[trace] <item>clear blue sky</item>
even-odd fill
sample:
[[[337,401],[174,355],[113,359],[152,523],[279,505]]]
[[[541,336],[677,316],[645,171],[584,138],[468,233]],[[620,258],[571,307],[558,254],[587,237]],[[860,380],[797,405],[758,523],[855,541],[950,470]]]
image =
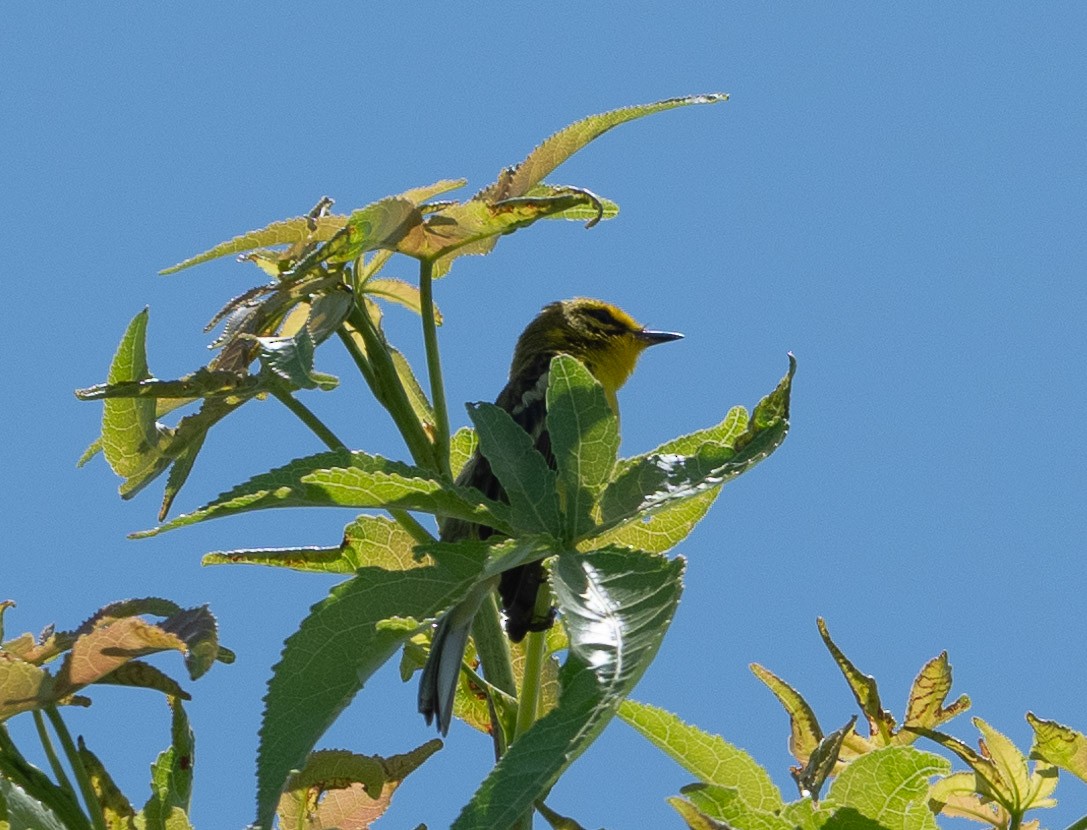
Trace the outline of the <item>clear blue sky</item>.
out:
[[[1087,544],[1084,348],[1087,317],[1087,107],[1087,7],[1082,4],[749,4],[266,4],[225,7],[125,3],[103,7],[8,5],[0,22],[0,188],[7,291],[5,416],[0,423],[4,525],[0,594],[20,603],[7,617],[8,632],[74,626],[102,603],[129,596],[165,595],[185,604],[210,603],[238,660],[189,685],[198,744],[195,820],[199,828],[240,827],[252,817],[253,761],[264,684],[284,638],[337,580],[255,568],[200,568],[204,551],[245,546],[337,543],[346,512],[257,514],[132,543],[124,534],[153,525],[160,489],[123,504],[102,461],[77,472],[73,463],[96,432],[101,406],[76,402],[72,389],[100,381],[127,319],[149,304],[151,370],[173,378],[208,359],[201,327],[224,301],[256,283],[256,270],[227,260],[164,279],[156,271],[239,232],[306,211],[326,193],[344,210],[437,178],[467,176],[471,193],[557,128],[590,113],[692,92],[730,91],[731,103],[666,113],[612,131],[550,177],[618,200],[622,215],[593,229],[552,222],[503,240],[491,257],[463,259],[437,289],[451,401],[491,399],[502,385],[514,337],[545,301],[577,295],[603,296],[655,327],[685,331],[687,339],[649,354],[621,396],[626,454],[717,421],[733,403],[754,404],[783,374],[788,349],[799,359],[790,439],[769,462],[730,486],[681,551],[689,560],[687,592],[657,660],[635,693],[750,750],[789,792],[786,718],[746,665],[757,660],[800,687],[830,729],[844,723],[855,708],[814,627],[819,614],[857,665],[881,680],[884,702],[900,716],[909,682],[923,662],[946,648],[974,711],[1027,748],[1026,710],[1087,730],[1084,600]],[[590,827],[680,827],[664,800],[689,778],[616,721],[555,790],[552,805]],[[189,510],[251,474],[319,448],[314,438],[275,403],[251,404],[213,432],[177,508]],[[107,689],[69,721],[108,762],[134,800],[146,796],[147,766],[167,740],[167,717],[159,695]],[[446,826],[488,768],[489,743],[455,726],[444,750],[401,788],[388,826]],[[389,665],[342,716],[325,744],[389,755],[430,736],[414,710],[414,692]],[[311,404],[354,446],[403,458],[407,453],[353,380],[334,394],[308,393]],[[1065,776],[1046,826],[1061,827],[1087,811],[1087,787]],[[413,319],[391,311],[390,334],[414,358],[421,352]],[[329,347],[317,367],[349,377],[348,363]],[[973,742],[967,717],[948,727]]]

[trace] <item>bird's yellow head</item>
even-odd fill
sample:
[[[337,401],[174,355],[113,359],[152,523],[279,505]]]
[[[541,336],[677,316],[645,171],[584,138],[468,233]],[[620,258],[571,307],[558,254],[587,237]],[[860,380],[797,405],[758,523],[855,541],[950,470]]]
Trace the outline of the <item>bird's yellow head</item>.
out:
[[[615,409],[617,391],[631,374],[640,355],[648,346],[681,338],[679,333],[647,330],[619,307],[595,299],[577,298],[548,304],[523,332],[516,345],[510,377],[531,373],[542,357],[548,361],[557,354],[569,354],[583,363],[602,385],[611,404]]]

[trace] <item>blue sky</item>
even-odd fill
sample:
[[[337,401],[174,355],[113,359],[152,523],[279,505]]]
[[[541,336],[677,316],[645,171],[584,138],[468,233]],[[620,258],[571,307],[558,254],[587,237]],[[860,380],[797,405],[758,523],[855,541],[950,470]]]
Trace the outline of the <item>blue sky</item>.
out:
[[[664,113],[609,133],[549,178],[587,187],[620,203],[621,216],[593,229],[551,222],[504,239],[490,257],[463,259],[437,289],[450,401],[492,399],[502,385],[515,336],[545,301],[582,294],[613,300],[652,327],[685,331],[686,340],[649,353],[621,397],[626,455],[719,420],[731,404],[754,405],[797,355],[792,434],[772,460],[728,487],[680,552],[689,559],[687,586],[677,619],[635,697],[667,708],[751,751],[788,791],[787,719],[746,666],[759,661],[804,691],[828,728],[844,724],[855,707],[815,631],[819,614],[854,662],[881,681],[884,702],[900,716],[909,682],[925,660],[946,649],[975,713],[1028,747],[1027,709],[1086,731],[1083,597],[1087,579],[1085,331],[1087,6],[1068,2],[1012,8],[987,4],[665,4],[339,4],[211,8],[130,4],[52,10],[10,5],[0,20],[0,188],[8,291],[6,417],[0,422],[5,538],[0,576],[9,632],[73,626],[108,600],[153,594],[212,607],[239,661],[189,685],[198,744],[195,824],[239,828],[252,817],[252,767],[263,686],[284,638],[337,580],[254,568],[200,568],[201,553],[230,547],[336,543],[348,513],[260,513],[132,543],[124,534],[153,525],[160,489],[123,504],[102,461],[77,472],[73,463],[96,433],[100,406],[76,402],[70,391],[101,380],[128,318],[150,305],[150,363],[158,377],[175,377],[207,361],[203,325],[223,302],[259,281],[255,270],[226,260],[164,279],[156,271],[239,232],[306,211],[325,194],[344,211],[416,185],[463,175],[471,193],[557,128],[590,113],[682,94],[727,90],[729,104]],[[555,790],[550,803],[588,827],[681,826],[663,800],[689,778],[616,722]],[[176,508],[189,510],[251,474],[318,449],[315,439],[275,403],[252,404],[214,431]],[[157,695],[107,689],[69,721],[108,762],[136,801],[146,794],[147,765],[166,740],[168,723]],[[486,771],[490,745],[456,726],[442,751],[400,789],[389,826],[446,826]],[[430,737],[392,666],[371,682],[328,735],[327,745],[390,755]],[[406,458],[394,432],[352,379],[336,392],[306,399],[354,447]],[[1087,789],[1065,776],[1045,826],[1061,827],[1087,812]],[[413,319],[391,311],[389,333],[416,362],[422,350]],[[333,347],[319,353],[318,367],[350,379],[348,362]],[[948,729],[973,742],[967,717]],[[388,273],[411,277],[407,261]]]

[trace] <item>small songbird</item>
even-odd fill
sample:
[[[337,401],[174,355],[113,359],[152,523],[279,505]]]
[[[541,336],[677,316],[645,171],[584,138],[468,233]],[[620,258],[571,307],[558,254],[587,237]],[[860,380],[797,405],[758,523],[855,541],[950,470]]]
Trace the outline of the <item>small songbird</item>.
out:
[[[508,382],[495,402],[533,437],[535,446],[553,468],[555,464],[546,423],[546,394],[550,362],[555,355],[566,354],[578,359],[601,384],[610,407],[618,414],[617,391],[630,376],[641,353],[650,345],[680,339],[679,333],[646,330],[624,311],[600,300],[581,298],[549,303],[520,335],[515,348]],[[439,619],[420,681],[418,707],[429,725],[436,717],[439,731],[445,736],[450,725],[455,691],[472,622],[489,587],[481,587]],[[537,592],[547,579],[541,561],[508,570],[502,574],[498,586],[508,636],[517,643],[530,631],[544,631],[552,624],[554,612],[539,616],[536,607]],[[487,460],[477,448],[457,478],[458,485],[475,487],[492,499],[506,501],[506,496]],[[491,528],[449,518],[441,523],[441,540],[486,539],[495,533]]]

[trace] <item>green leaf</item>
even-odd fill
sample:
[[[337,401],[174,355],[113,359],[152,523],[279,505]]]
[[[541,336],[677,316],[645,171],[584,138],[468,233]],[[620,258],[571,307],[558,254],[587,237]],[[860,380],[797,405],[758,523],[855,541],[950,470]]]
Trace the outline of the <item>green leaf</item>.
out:
[[[383,758],[379,756],[365,756],[341,750],[324,750],[311,754],[302,770],[290,777],[277,811],[281,828],[305,828],[311,830],[328,827],[368,828],[388,810],[393,793],[407,776],[442,747],[442,741],[434,739],[405,754]]]
[[[87,748],[82,736],[78,736],[77,751],[79,758],[87,774],[90,784],[101,810],[102,815],[108,830],[128,830],[136,814],[131,804],[121,791],[97,756]]]
[[[363,289],[366,294],[394,302],[412,311],[419,316],[422,312],[420,291],[417,286],[398,279],[387,278],[375,279],[367,279],[363,284]],[[442,318],[439,310],[435,307],[434,311],[436,324],[441,326]]]
[[[889,747],[879,749],[858,758],[845,767],[832,784],[824,806],[850,810],[888,830],[937,830],[935,820],[927,804],[930,778],[950,773],[950,763],[942,757],[910,747]]]
[[[791,769],[791,773],[797,784],[801,796],[818,801],[823,784],[833,772],[839,761],[839,757],[844,741],[852,732],[858,716],[854,715],[847,724],[822,738],[803,767]]]
[[[5,830],[82,830],[90,827],[85,821],[81,824],[65,824],[50,807],[30,795],[21,787],[0,775],[0,806],[6,808]]]
[[[911,687],[904,723],[904,727],[923,727],[932,729],[944,723],[969,708],[970,700],[968,696],[962,695],[949,706],[945,707],[944,703],[952,685],[952,673],[946,650],[923,666]],[[903,730],[900,735],[909,735],[908,731]]]
[[[742,433],[725,441],[710,439],[688,453],[656,452],[618,463],[615,478],[605,491],[601,500],[602,522],[592,535],[598,537],[618,526],[634,520],[641,521],[665,508],[713,490],[746,471],[772,453],[783,441],[788,431],[788,399],[796,363],[790,354],[790,367],[774,392],[762,400]]]
[[[453,825],[454,830],[486,830],[513,825],[602,731],[625,696],[630,692],[653,658],[678,604],[684,563],[637,551],[605,549],[582,554],[567,553],[559,555],[551,577],[569,639],[568,657],[560,672],[561,692],[559,704],[516,741],[491,772]]]
[[[594,195],[595,202],[583,205],[576,206],[564,211],[545,217],[549,219],[586,222],[593,224],[601,220],[614,219],[619,213],[619,205],[614,201]],[[554,195],[581,189],[570,186],[541,183],[527,190],[524,196],[531,197]]]
[[[602,387],[585,367],[573,357],[560,355],[551,360],[546,394],[548,431],[564,499],[565,530],[567,538],[576,538],[589,531],[594,525],[593,513],[596,502],[610,478],[616,461],[619,445],[618,419],[608,403]]]
[[[314,606],[298,630],[287,639],[281,661],[273,668],[261,730],[257,770],[258,785],[257,824],[269,828],[284,783],[293,769],[300,769],[307,754],[372,674],[392,657],[412,632],[401,626],[382,625],[385,619],[411,617],[422,620],[436,617],[463,599],[488,574],[547,554],[536,543],[508,540],[491,546],[480,542],[436,543],[425,549],[433,555],[411,567],[394,570],[370,566],[361,567],[356,576],[333,588],[328,598]]]
[[[345,528],[343,541],[338,547],[320,548],[244,549],[227,552],[214,552],[205,555],[202,560],[203,565],[228,564],[255,564],[289,568],[300,571],[350,574],[364,566],[382,567],[389,570],[400,570],[414,567],[413,549],[416,543],[414,539],[399,523],[382,516],[361,515]]]
[[[453,477],[457,478],[465,465],[478,447],[478,439],[474,430],[470,428],[464,427],[456,431],[452,436],[450,442],[450,466]]]
[[[857,702],[868,721],[871,736],[879,735],[882,740],[889,740],[896,726],[893,716],[882,707],[875,678],[864,674],[857,668],[831,639],[825,620],[819,617],[817,623],[820,635],[850,687]]]
[[[558,538],[562,535],[555,473],[534,445],[532,436],[514,421],[510,414],[493,404],[477,403],[467,407],[479,439],[481,452],[504,489],[510,504],[510,522],[515,529],[528,533],[543,533]]]
[[[53,702],[56,698],[53,689],[53,679],[46,670],[29,662],[4,654],[0,662],[0,722],[18,713],[36,709]]]
[[[691,799],[689,803],[704,820],[713,821],[712,827],[742,828],[746,830],[795,830],[796,826],[782,818],[777,811],[769,811],[757,808],[747,802],[735,788],[712,784],[697,783],[683,787],[681,793]],[[676,807],[676,802],[685,803],[680,799],[668,799]]]
[[[129,480],[141,479],[151,475],[156,475],[167,467],[170,461],[161,454],[161,447],[166,437],[155,422],[155,401],[150,398],[134,399],[107,399],[104,405],[101,439],[104,456],[115,473]],[[132,319],[115,354],[106,380],[109,385],[147,380],[150,376],[146,357],[145,340],[149,313],[146,308]]]
[[[731,788],[752,808],[763,811],[779,810],[784,805],[781,793],[773,783],[768,772],[745,751],[728,743],[720,736],[709,734],[680,720],[676,715],[654,706],[626,699],[619,707],[618,716],[703,783]]]
[[[1031,757],[1055,765],[1072,773],[1082,780],[1087,781],[1087,736],[1055,721],[1039,718],[1029,711],[1026,717],[1034,732],[1034,741],[1030,753]]]
[[[310,389],[319,388],[326,391],[333,389],[339,384],[335,377],[314,371],[314,362],[315,344],[308,328],[304,326],[291,336],[264,337],[255,338],[260,346],[259,357],[264,367],[295,389]]]
[[[771,672],[758,664],[752,663],[750,667],[753,673],[769,688],[786,710],[790,719],[789,751],[801,764],[805,765],[823,738],[823,733],[813,710],[803,697],[791,686]]]
[[[497,181],[480,192],[481,199],[496,200],[524,196],[564,161],[599,136],[618,125],[651,114],[674,108],[695,104],[709,104],[728,101],[728,94],[715,93],[663,100],[649,104],[632,106],[590,116],[567,126],[544,141],[520,164],[502,171]]]
[[[392,508],[437,513],[491,526],[509,535],[508,506],[487,499],[478,491],[438,480],[423,469],[360,452],[330,451],[299,459],[255,477],[223,494],[207,505],[150,530],[132,534],[132,538],[141,538],[211,519],[263,509],[305,506],[370,508]]]
[[[224,256],[243,253],[254,249],[280,245],[289,245],[330,239],[346,225],[348,217],[330,214],[318,217],[302,216],[274,222],[262,229],[250,231],[221,243],[206,251],[159,272],[162,275],[169,275],[190,267]]]
[[[436,421],[433,409],[427,396],[416,377],[408,361],[400,351],[391,346],[387,347],[398,377],[405,391],[409,403],[417,419],[424,425],[424,430],[428,427],[432,430]]]
[[[732,830],[730,825],[717,821],[704,813],[691,802],[678,797],[670,797],[666,800],[679,814],[690,830]],[[788,830],[788,826],[784,824],[780,830]],[[743,830],[751,830],[746,824]]]

